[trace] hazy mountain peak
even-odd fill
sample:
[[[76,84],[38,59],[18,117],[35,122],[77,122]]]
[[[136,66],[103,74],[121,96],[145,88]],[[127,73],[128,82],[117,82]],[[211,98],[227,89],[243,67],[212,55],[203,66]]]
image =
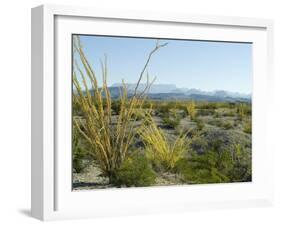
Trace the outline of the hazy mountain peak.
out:
[[[172,84],[153,84],[150,88],[149,94],[150,93],[169,93],[176,89],[177,88],[176,85]],[[128,90],[134,90],[137,84],[135,83],[127,83],[125,84]],[[143,91],[146,86],[146,84],[142,83],[140,84],[139,85],[139,91]],[[112,87],[122,87],[122,84],[120,83],[116,83],[111,86]]]

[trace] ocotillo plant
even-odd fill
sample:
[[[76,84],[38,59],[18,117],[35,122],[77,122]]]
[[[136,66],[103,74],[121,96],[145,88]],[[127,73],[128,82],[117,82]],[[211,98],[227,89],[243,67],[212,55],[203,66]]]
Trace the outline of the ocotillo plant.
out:
[[[141,109],[145,99],[145,95],[154,80],[150,83],[147,75],[147,84],[144,90],[140,92],[138,89],[143,76],[149,63],[151,56],[160,48],[168,44],[159,44],[157,41],[155,48],[151,51],[140,75],[133,95],[129,97],[125,83],[122,82],[123,86],[120,90],[120,110],[116,119],[113,124],[112,109],[112,101],[110,92],[107,83],[108,70],[106,60],[102,65],[102,87],[99,87],[96,75],[93,68],[84,53],[79,37],[75,36],[73,44],[74,50],[77,55],[80,62],[73,65],[74,69],[73,76],[73,82],[75,89],[73,96],[75,102],[80,108],[84,118],[74,118],[74,124],[89,143],[98,165],[105,176],[108,176],[110,180],[114,179],[115,173],[125,159],[136,135],[136,131],[134,125],[136,118],[134,111]],[[78,81],[77,73],[81,76],[82,84]]]

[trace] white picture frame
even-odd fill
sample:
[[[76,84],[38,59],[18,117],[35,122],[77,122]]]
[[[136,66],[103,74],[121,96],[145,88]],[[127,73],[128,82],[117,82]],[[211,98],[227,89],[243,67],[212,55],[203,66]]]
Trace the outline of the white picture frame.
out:
[[[43,220],[49,220],[93,217],[182,211],[198,209],[220,208],[247,207],[271,205],[273,201],[273,178],[269,176],[272,172],[272,153],[266,140],[266,121],[269,116],[267,110],[270,103],[265,100],[270,97],[273,83],[273,21],[264,19],[214,16],[188,15],[164,13],[121,11],[115,11],[77,7],[49,5],[44,5],[32,9],[32,187],[31,213],[33,217]],[[213,40],[220,41],[246,41],[254,43],[253,61],[253,181],[249,183],[224,184],[138,188],[99,190],[83,192],[72,192],[71,187],[71,145],[69,141],[70,111],[69,95],[71,91],[71,68],[70,63],[71,55],[70,34],[75,33],[93,33],[97,34],[158,37],[179,37],[187,39]],[[179,33],[179,26],[183,31]]]

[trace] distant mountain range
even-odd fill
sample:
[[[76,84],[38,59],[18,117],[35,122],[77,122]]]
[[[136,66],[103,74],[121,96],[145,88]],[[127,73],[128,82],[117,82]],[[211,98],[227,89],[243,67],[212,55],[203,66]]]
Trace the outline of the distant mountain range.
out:
[[[149,93],[171,93],[178,89],[177,88],[176,85],[170,84],[153,84],[150,88]],[[127,86],[128,91],[134,91],[136,84],[130,83],[126,83],[126,88]],[[143,91],[146,86],[146,84],[140,83],[138,89],[139,91]],[[122,87],[122,84],[118,83],[114,84],[110,87]]]
[[[197,101],[220,102],[251,102],[251,94],[245,94],[237,92],[231,92],[223,90],[209,91],[203,91],[198,89],[178,88],[172,84],[153,84],[150,89],[147,95],[150,99],[155,100],[193,100]],[[122,90],[122,84],[115,84],[111,86],[110,85],[109,90],[112,98],[116,99],[120,97],[120,93]],[[126,84],[129,96],[132,96],[135,90],[136,84]],[[143,91],[146,85],[144,84],[140,84],[138,89],[139,93]],[[93,95],[93,91],[92,92]]]
[[[251,94],[245,94],[237,92],[231,92],[223,90],[209,91],[203,91],[198,89],[178,88],[172,84],[153,84],[150,88],[148,95],[150,99],[159,100],[185,100],[192,99],[198,101],[202,101],[219,102],[223,101],[234,102],[251,102]],[[109,88],[112,98],[118,98],[120,94],[120,89],[122,89],[122,85],[118,83],[113,85]],[[129,95],[133,95],[134,89],[135,91],[136,84],[131,84],[126,84]],[[138,89],[140,93],[145,88],[145,84],[140,84]]]

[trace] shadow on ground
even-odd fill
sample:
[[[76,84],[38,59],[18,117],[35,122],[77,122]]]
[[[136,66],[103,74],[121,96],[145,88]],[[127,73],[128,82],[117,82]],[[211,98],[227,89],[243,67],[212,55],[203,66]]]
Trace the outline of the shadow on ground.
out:
[[[28,216],[26,217],[31,217],[31,210],[29,209],[20,209],[17,211],[23,215]]]

